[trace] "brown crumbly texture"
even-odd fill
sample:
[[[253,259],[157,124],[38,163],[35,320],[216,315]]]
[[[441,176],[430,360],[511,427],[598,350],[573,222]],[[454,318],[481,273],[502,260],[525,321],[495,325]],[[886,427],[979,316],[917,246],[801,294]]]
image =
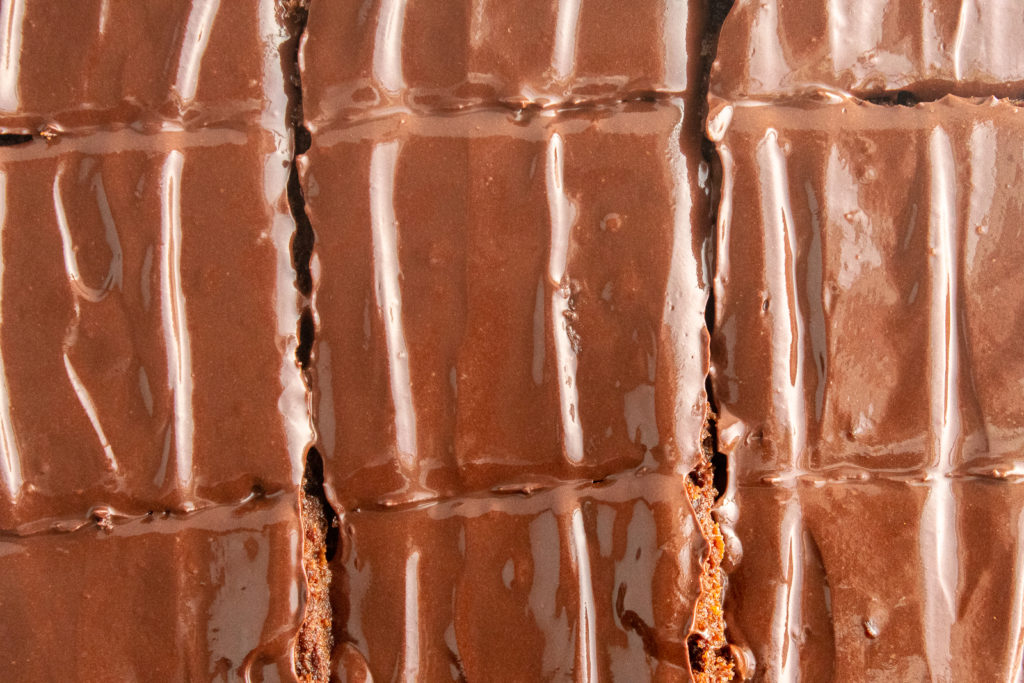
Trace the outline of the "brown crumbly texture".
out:
[[[713,484],[713,471],[710,461],[711,449],[709,436],[704,443],[705,460],[689,475],[685,482],[687,493],[692,503],[701,530],[709,545],[709,552],[702,562],[700,581],[701,589],[695,609],[695,616],[689,643],[691,664],[695,682],[700,683],[717,683],[734,680],[735,672],[725,632],[726,627],[722,605],[724,586],[721,565],[724,554],[724,543],[719,526],[712,516],[717,492]]]
[[[332,632],[332,618],[329,594],[331,577],[326,556],[327,519],[320,498],[305,489],[301,495],[303,534],[303,566],[305,571],[307,587],[306,614],[295,645],[295,666],[299,679],[305,683],[318,683],[328,681],[330,676],[330,657],[333,645]]]

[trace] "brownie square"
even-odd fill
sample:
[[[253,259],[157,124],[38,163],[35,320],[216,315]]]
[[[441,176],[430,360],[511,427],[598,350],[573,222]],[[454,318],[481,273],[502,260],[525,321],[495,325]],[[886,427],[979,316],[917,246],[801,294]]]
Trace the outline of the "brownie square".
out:
[[[996,191],[1016,182],[1024,135],[1021,110],[1006,103],[977,104],[950,98],[934,104],[894,108],[861,103],[719,108],[719,123],[732,117],[719,139],[726,179],[719,231],[719,264],[714,372],[724,446],[733,453],[742,481],[752,482],[776,472],[854,468],[910,473],[936,468],[986,474],[1014,471],[1024,407],[1011,369],[1024,361],[1017,344],[1007,343],[1024,319],[1020,296],[1021,268],[1015,267],[1024,203],[1011,193]]]
[[[1019,238],[1023,204],[1013,192],[1024,148],[1022,110],[1006,102],[972,102],[952,97],[912,107],[886,107],[852,100],[749,106],[714,100],[708,128],[718,144],[723,170],[712,372],[720,416],[720,447],[731,455],[733,483],[721,507],[725,535],[731,542],[727,619],[738,643],[750,648],[754,676],[768,679],[889,677],[979,680],[1011,676],[1019,667],[1018,611],[1006,590],[1017,583],[1021,496],[1017,470],[1022,402],[1014,370],[1024,356],[1012,339],[1021,322]]]
[[[1017,669],[1022,642],[1019,630],[1020,602],[1008,591],[1020,581],[1021,521],[1024,492],[1019,483],[971,477],[905,481],[875,475],[869,478],[826,481],[805,477],[771,485],[739,486],[728,495],[722,507],[735,515],[730,524],[742,547],[742,558],[730,575],[726,602],[727,620],[737,640],[751,648],[754,678],[779,679],[791,674],[815,680],[897,676],[902,680],[944,677],[953,680],[988,680],[1011,677]],[[986,657],[974,656],[982,647]]]
[[[906,0],[835,3],[816,0],[736,0],[723,26],[716,60],[711,73],[712,92],[730,99],[799,95],[817,89],[843,90],[860,97],[894,96],[901,91],[923,99],[937,99],[945,95],[1019,97],[1024,91],[1024,50],[1020,49],[1018,38],[1024,30],[1024,17],[1016,0]]]
[[[612,0],[527,0],[513,3],[482,0],[374,0],[366,4],[323,2],[312,4],[302,50],[305,110],[314,132],[333,120],[353,118],[402,106],[424,113],[481,105],[552,105],[585,101],[613,101],[656,93],[695,94],[700,83],[701,45],[708,9],[703,0],[635,0],[626,4]]]
[[[0,16],[7,38],[0,61],[0,128],[7,130],[73,129],[120,126],[149,126],[159,130],[161,122],[172,121],[194,127],[230,121],[266,124],[274,118],[274,128],[284,135],[287,98],[293,87],[286,77],[285,61],[294,49],[295,30],[276,0],[258,0],[242,3],[199,0],[156,0],[144,2],[110,2],[106,0],[77,0],[73,3],[7,2]]]
[[[0,163],[3,198],[0,355],[3,381],[0,528],[42,528],[66,518],[83,519],[97,505],[132,514],[240,501],[253,494],[294,490],[300,478],[304,447],[312,440],[300,373],[294,357],[298,306],[290,264],[290,241],[294,228],[286,200],[288,153],[271,132],[210,130],[154,136],[123,130],[5,148]]]
[[[302,571],[298,554],[299,522],[295,499],[288,495],[256,500],[241,507],[214,507],[184,516],[157,514],[135,519],[117,519],[110,527],[89,525],[71,532],[23,536],[0,536],[0,570],[5,588],[0,593],[0,636],[5,644],[0,659],[0,677],[8,680],[294,680],[291,665],[293,639],[302,615]]]
[[[393,117],[322,133],[301,161],[308,211],[317,233],[315,306],[319,323],[315,350],[316,410],[329,490],[344,507],[400,502],[496,489],[519,490],[557,481],[592,480],[639,467],[684,475],[696,464],[705,416],[706,334],[704,324],[707,199],[694,121],[675,103],[639,103],[614,112],[534,117],[522,122],[508,113],[482,112],[451,117]]]
[[[396,674],[424,680],[546,680],[563,677],[674,679],[686,675],[688,661],[687,637],[699,588],[699,562],[706,548],[678,478],[652,474],[639,476],[628,474],[611,478],[602,485],[561,486],[531,495],[462,497],[395,510],[357,510],[343,517],[341,551],[335,558],[335,674],[341,680],[381,679]]]

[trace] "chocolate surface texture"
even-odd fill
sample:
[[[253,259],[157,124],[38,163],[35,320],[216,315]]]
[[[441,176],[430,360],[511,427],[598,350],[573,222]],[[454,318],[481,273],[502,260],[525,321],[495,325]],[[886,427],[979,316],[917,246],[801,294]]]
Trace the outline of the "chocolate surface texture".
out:
[[[709,169],[701,151],[700,49],[708,9],[698,2],[568,3],[545,0],[524,3],[428,2],[313,3],[300,55],[305,121],[313,143],[298,159],[307,212],[316,235],[314,254],[313,406],[328,498],[339,514],[340,549],[331,561],[334,628],[332,675],[339,680],[688,680],[701,571],[709,547],[683,482],[705,459],[707,340],[704,316],[710,285]]]
[[[1024,402],[1019,391],[1024,359],[1017,340],[1024,326],[1020,181],[1024,154],[1024,111],[992,96],[1020,95],[1021,47],[1008,39],[1022,15],[1008,3],[872,3],[740,2],[725,21],[712,74],[708,131],[721,158],[722,180],[718,224],[712,369],[720,448],[729,456],[730,484],[718,510],[726,538],[729,581],[725,604],[731,639],[746,652],[744,670],[756,680],[1017,680],[1022,668],[1020,472]]]
[[[1019,97],[1024,91],[1024,53],[1018,39],[1024,29],[1024,15],[1017,0],[859,0],[850,3],[825,0],[736,0],[722,29],[716,62],[711,71],[711,92],[730,99],[772,99],[782,96],[810,96],[826,91],[871,97],[901,92],[923,99],[938,99],[945,95]]]
[[[0,1],[0,643],[0,681],[621,681],[1018,680],[1024,667],[1024,556],[1020,453],[1024,445],[1024,198],[1024,110],[1023,11],[1010,0],[914,1],[736,0],[735,4],[694,0],[297,0],[112,2]]]
[[[0,148],[0,555],[0,680],[278,680],[294,678],[292,644],[303,613],[298,492],[305,450],[313,439],[303,381],[295,357],[300,298],[295,290],[290,245],[295,229],[286,192],[294,145],[287,115],[293,94],[286,77],[297,36],[274,2],[224,3],[199,2],[111,3],[92,0],[67,4],[13,1],[0,6],[4,36],[0,83],[0,130],[33,135],[25,142]]]

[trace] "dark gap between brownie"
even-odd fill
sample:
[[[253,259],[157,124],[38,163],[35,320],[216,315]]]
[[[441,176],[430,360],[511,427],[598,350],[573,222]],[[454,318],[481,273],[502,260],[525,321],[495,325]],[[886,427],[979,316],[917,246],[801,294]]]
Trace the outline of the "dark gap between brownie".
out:
[[[325,491],[322,457],[314,446],[307,453],[300,499],[302,534],[302,560],[306,583],[305,615],[295,643],[295,672],[301,680],[309,682],[327,681],[330,677],[330,663],[333,646],[333,615],[330,602],[331,571],[329,563],[337,549],[339,534],[337,515],[327,499]],[[316,330],[310,299],[313,289],[310,266],[315,238],[312,226],[307,214],[296,159],[310,148],[311,136],[302,123],[302,86],[298,63],[300,45],[308,16],[307,3],[303,0],[289,0],[281,8],[295,27],[295,39],[289,55],[290,79],[294,89],[294,103],[290,116],[294,142],[294,150],[288,184],[289,209],[297,227],[291,245],[296,289],[305,299],[299,321],[296,360],[303,370],[308,392],[313,388],[308,372]]]
[[[695,610],[695,618],[687,643],[690,663],[694,678],[699,683],[707,683],[735,680],[737,675],[735,658],[728,639],[723,600],[727,576],[722,566],[725,553],[724,541],[714,510],[728,483],[728,457],[719,449],[716,419],[717,407],[710,374],[704,380],[709,410],[702,445],[703,462],[688,476],[686,487],[702,532],[710,547],[703,561],[700,579],[701,591]],[[709,0],[709,17],[702,48],[703,62],[701,72],[701,121],[707,121],[707,95],[710,85],[711,67],[715,59],[721,27],[733,4],[733,0]],[[705,133],[701,142],[701,150],[709,169],[711,214],[709,218],[711,230],[707,278],[715,269],[717,218],[721,186],[721,163],[716,147]],[[715,290],[709,283],[708,298],[705,308],[705,324],[710,339],[715,329]]]
[[[6,147],[24,144],[32,141],[33,136],[29,134],[18,134],[8,133],[6,134],[0,134],[0,147]]]

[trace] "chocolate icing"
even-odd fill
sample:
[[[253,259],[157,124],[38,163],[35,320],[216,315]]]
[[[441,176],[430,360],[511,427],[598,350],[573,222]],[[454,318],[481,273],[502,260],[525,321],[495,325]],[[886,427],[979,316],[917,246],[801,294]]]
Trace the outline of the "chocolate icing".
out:
[[[711,91],[727,99],[770,98],[782,95],[810,94],[819,89],[842,90],[866,98],[905,90],[922,99],[936,99],[945,94],[1021,97],[1024,92],[1024,53],[1018,40],[1024,30],[1024,16],[1018,0],[858,0],[854,2],[828,2],[821,0],[736,0],[722,29],[719,52],[711,76]]]
[[[294,679],[292,646],[304,608],[298,499],[304,452],[313,437],[302,378],[294,356],[299,308],[289,245],[295,231],[286,191],[293,150],[288,115],[293,88],[285,76],[295,44],[294,28],[277,3],[162,2],[114,3],[89,0],[59,6],[44,2],[2,3],[3,51],[0,61],[0,131],[41,133],[0,148],[0,571],[0,680],[145,680]]]
[[[1019,671],[1024,642],[1019,628],[1021,601],[1011,597],[1022,580],[1018,455],[1024,418],[1018,383],[1024,359],[1016,340],[1024,330],[1024,302],[1020,271],[1024,202],[1009,188],[1017,183],[1024,144],[1024,113],[1007,103],[947,99],[911,107],[884,107],[849,99],[764,106],[713,101],[708,128],[718,144],[723,166],[712,374],[719,413],[719,446],[729,454],[733,481],[721,507],[734,565],[725,607],[732,632],[754,654],[756,676],[774,680],[798,674],[809,679],[884,676],[900,679],[1009,680]]]
[[[400,509],[355,511],[344,515],[341,553],[335,558],[336,626],[335,674],[341,680],[356,680],[366,670],[376,677],[412,680],[530,680],[620,678],[685,679],[689,663],[686,638],[698,589],[698,561],[705,548],[677,477],[626,472],[597,485],[565,485],[533,495],[459,497]]]
[[[654,93],[697,94],[702,74],[701,45],[707,21],[707,3],[700,0],[519,0],[510,3],[491,0],[370,0],[366,2],[312,2],[302,59],[306,121],[313,131],[322,125],[400,108],[424,113],[491,105],[561,107],[572,104],[631,99]]]
[[[315,405],[329,495],[344,508],[391,504],[491,490],[527,490],[566,481],[593,480],[634,468],[684,475],[696,465],[705,416],[704,254],[708,208],[696,135],[680,103],[638,103],[610,111],[565,113],[522,120],[501,110],[432,118],[402,115],[318,134],[301,164],[309,214],[317,234],[317,309],[320,324],[315,345]]]
[[[124,130],[5,148],[0,167],[3,196],[3,260],[0,346],[5,398],[2,424],[5,445],[0,496],[0,529],[38,528],[67,519],[83,519],[95,505],[133,514],[164,508],[184,509],[242,500],[256,487],[267,493],[295,489],[301,473],[301,450],[309,437],[302,384],[292,354],[297,314],[287,253],[293,226],[284,197],[287,157],[269,132],[206,129],[152,136]]]
[[[131,519],[115,519],[71,533],[42,533],[26,537],[0,535],[0,638],[5,645],[0,652],[0,672],[5,680],[123,680],[128,681],[293,680],[291,643],[301,617],[301,571],[296,545],[297,511],[294,496],[286,495],[239,505],[210,507],[184,516],[155,514]]]
[[[724,28],[707,123],[722,165],[712,352],[704,320],[712,263],[710,170],[700,145],[709,9],[705,2],[587,0],[314,2],[299,59],[294,1],[110,3],[86,0],[65,7],[43,2],[0,2],[0,135],[0,303],[0,679],[296,679],[297,668],[338,680],[696,678],[694,642],[711,642],[695,623],[712,623],[718,554],[704,450],[709,413],[704,383],[711,358],[721,450],[730,458],[729,487],[717,510],[726,532],[727,610],[741,673],[760,679],[1012,680],[1022,668],[1021,476],[1024,303],[1024,204],[1015,193],[1024,146],[1021,111],[1005,102],[944,97],[1021,95],[1024,60],[1014,41],[1024,20],[1009,1],[823,3],[738,0]],[[292,258],[306,259],[294,216],[308,215],[317,237],[309,268],[312,302],[299,295]],[[315,335],[305,376],[296,362],[298,313],[310,304]],[[290,191],[295,129],[313,134]],[[324,457],[323,483],[302,473],[313,441]],[[939,101],[915,107],[881,107],[853,97],[909,102],[906,94]]]
[[[684,487],[685,476],[701,461],[706,417],[707,335],[704,318],[709,284],[709,171],[701,153],[699,53],[707,9],[703,3],[474,2],[313,3],[300,57],[306,125],[312,134],[311,149],[299,158],[306,209],[316,235],[313,266],[316,333],[311,366],[314,414],[325,467],[325,491],[339,514],[340,548],[333,560],[334,675],[339,680],[548,680],[554,678],[691,678],[689,643],[707,545]]]
[[[197,0],[162,0],[143,2],[111,2],[107,0],[76,0],[72,4],[20,0],[4,4],[0,17],[5,39],[0,65],[0,131],[81,130],[96,127],[122,126],[157,131],[174,121],[191,127],[222,124],[236,129],[254,123],[286,135],[285,111],[292,88],[281,58],[288,54],[295,33],[278,0],[250,0],[244,3]]]

